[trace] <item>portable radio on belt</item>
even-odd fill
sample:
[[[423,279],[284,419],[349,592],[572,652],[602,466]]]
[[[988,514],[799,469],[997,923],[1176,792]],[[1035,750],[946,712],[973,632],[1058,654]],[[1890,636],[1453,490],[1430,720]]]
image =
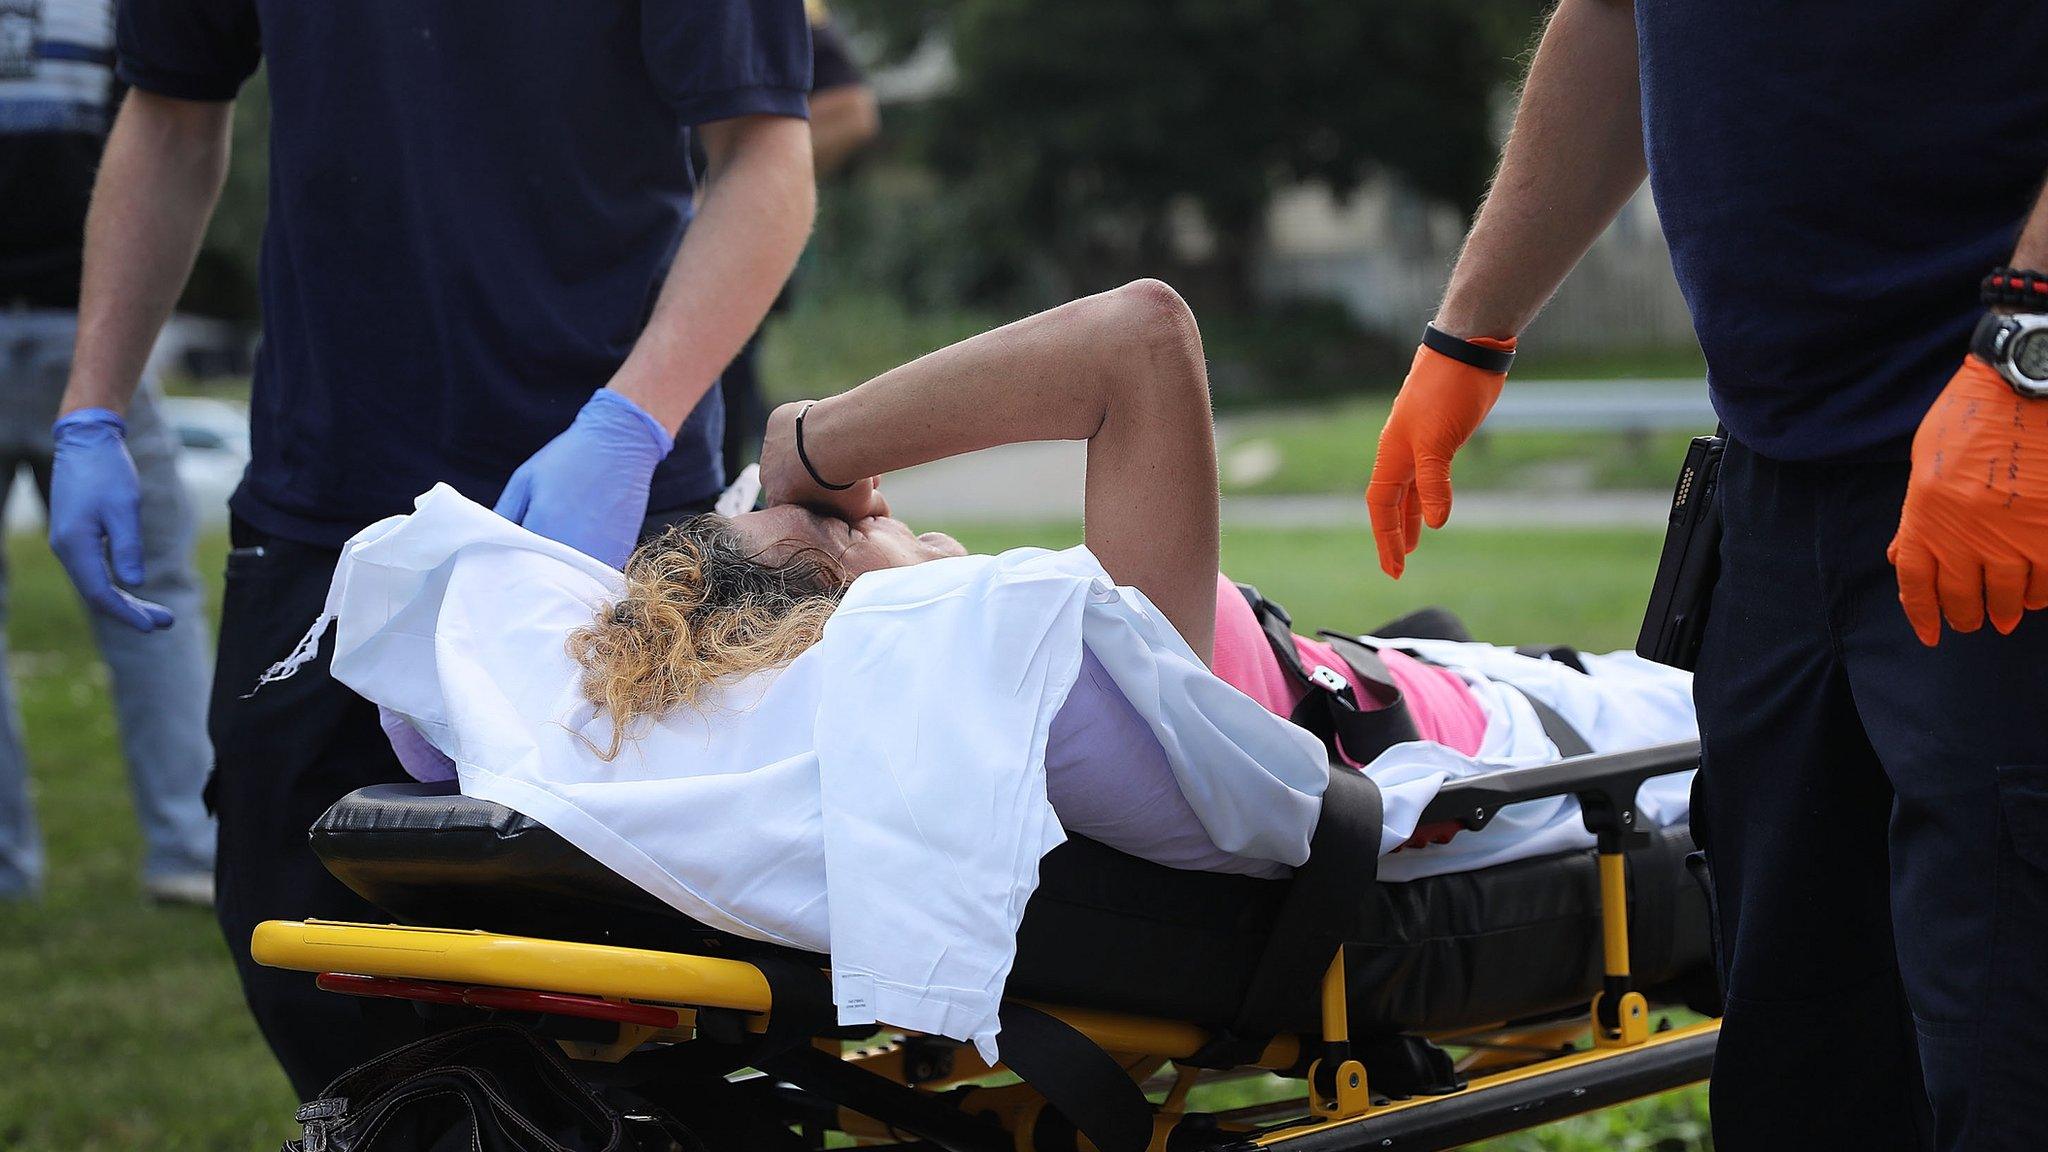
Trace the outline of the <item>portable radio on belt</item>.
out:
[[[1716,434],[1693,439],[1675,486],[1666,535],[1641,632],[1635,647],[1638,656],[1687,671],[1694,669],[1706,623],[1712,592],[1718,576],[1722,521],[1718,489],[1719,473],[1726,445],[1725,433],[1718,430]]]

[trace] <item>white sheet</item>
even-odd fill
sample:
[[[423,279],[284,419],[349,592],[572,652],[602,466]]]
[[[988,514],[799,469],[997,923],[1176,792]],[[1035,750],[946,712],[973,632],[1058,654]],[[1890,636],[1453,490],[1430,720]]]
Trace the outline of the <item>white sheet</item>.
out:
[[[333,675],[406,719],[455,762],[463,790],[523,812],[678,909],[717,929],[833,956],[834,995],[842,1023],[879,1023],[973,1040],[994,1059],[997,1008],[1040,857],[1063,839],[1043,788],[1045,730],[1074,679],[1084,642],[1159,736],[1185,795],[1219,848],[1292,866],[1304,860],[1327,778],[1321,745],[1210,674],[1141,593],[1114,585],[1086,549],[961,558],[868,575],[855,582],[820,643],[784,669],[728,684],[708,708],[680,710],[636,733],[615,761],[600,759],[611,725],[581,697],[564,638],[621,590],[620,574],[439,487],[419,499],[414,514],[374,524],[347,544],[327,604],[337,621]]]
[[[1592,845],[1574,797],[1553,797],[1504,807],[1483,831],[1458,835],[1447,844],[1393,852],[1413,835],[1421,813],[1446,779],[1554,761],[1559,755],[1525,696],[1537,697],[1573,725],[1595,752],[1615,752],[1698,738],[1691,674],[1646,661],[1630,652],[1581,655],[1590,676],[1551,661],[1526,657],[1509,648],[1479,643],[1385,637],[1379,643],[1413,651],[1456,672],[1472,689],[1486,717],[1485,736],[1476,757],[1440,745],[1420,741],[1391,747],[1365,769],[1381,788],[1385,808],[1379,878],[1397,881],[1475,869]],[[1647,780],[1638,793],[1638,814],[1645,827],[1660,827],[1687,818],[1692,771]]]

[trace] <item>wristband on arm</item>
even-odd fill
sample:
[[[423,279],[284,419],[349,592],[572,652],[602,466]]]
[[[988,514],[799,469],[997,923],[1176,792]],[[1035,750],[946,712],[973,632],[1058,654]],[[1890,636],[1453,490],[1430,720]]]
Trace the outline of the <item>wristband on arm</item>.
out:
[[[1980,283],[1980,301],[1987,307],[2012,309],[2025,312],[2048,312],[2048,276],[2040,272],[2003,266],[1995,269]]]
[[[795,441],[798,458],[814,483],[826,490],[836,492],[849,490],[854,487],[854,483],[835,484],[827,481],[821,476],[809,457],[805,445],[804,420],[809,410],[817,401],[808,401],[799,409],[795,422]]]
[[[1426,325],[1421,343],[1425,348],[1485,372],[1504,374],[1509,371],[1514,357],[1514,348],[1492,347],[1457,337],[1443,331],[1431,323]]]

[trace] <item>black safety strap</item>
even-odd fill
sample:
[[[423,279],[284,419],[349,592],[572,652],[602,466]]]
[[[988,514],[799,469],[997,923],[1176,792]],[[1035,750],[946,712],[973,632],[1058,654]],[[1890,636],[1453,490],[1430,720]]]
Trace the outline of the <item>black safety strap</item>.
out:
[[[813,963],[782,956],[763,955],[746,957],[770,984],[771,1010],[764,1033],[750,1032],[745,1012],[713,1009],[698,1009],[695,1040],[637,1053],[628,1066],[644,1078],[632,1083],[632,1091],[672,1114],[688,1117],[691,1131],[708,1147],[758,1149],[762,1152],[799,1152],[808,1146],[755,1095],[726,1077],[742,1068],[776,1069],[794,1055],[812,1054],[811,1037],[834,1028],[837,1013],[831,1002],[829,976]]]
[[[829,976],[814,964],[782,956],[762,955],[746,957],[770,985],[771,1009],[763,1032],[751,1032],[746,1013],[723,1009],[700,1009],[697,1015],[697,1034],[717,1047],[705,1050],[723,1052],[728,1072],[793,1047],[808,1044],[813,1036],[836,1026],[836,1011],[831,1000]]]
[[[1547,736],[1557,748],[1560,758],[1567,759],[1592,753],[1592,747],[1571,723],[1545,702],[1526,692],[1519,692],[1536,714]],[[1547,646],[1523,646],[1516,649],[1519,655],[1548,659],[1565,665],[1582,674],[1586,672],[1577,650],[1563,645]],[[1424,663],[1436,663],[1421,653],[1407,649],[1406,654]],[[1334,641],[1341,638],[1325,632],[1325,637]]]
[[[1359,763],[1369,762],[1389,747],[1421,737],[1399,688],[1376,653],[1352,639],[1325,632],[1372,699],[1373,708],[1363,708],[1350,679],[1337,669],[1305,666],[1295,642],[1291,617],[1280,605],[1264,598],[1253,585],[1236,585],[1252,609],[1282,670],[1305,692],[1288,720],[1316,735],[1332,753]]]
[[[1522,694],[1536,712],[1546,734],[1557,748],[1561,757],[1566,758],[1590,754],[1593,750],[1581,733],[1550,706],[1524,691]],[[1515,649],[1518,654],[1559,663],[1581,674],[1588,674],[1579,650],[1572,646],[1560,645],[1522,645]]]
[[[628,1088],[607,1086],[606,1094],[614,1104],[635,1112],[646,1112],[662,1121],[686,1117],[686,1132],[668,1131],[668,1137],[680,1150],[746,1149],[750,1152],[810,1152],[813,1146],[797,1133],[754,1084],[737,1083],[698,1062],[664,1062],[657,1066],[650,1058],[687,1048],[688,1044],[635,1053],[630,1065],[633,1074],[647,1077]],[[763,1059],[772,1067],[776,1060]],[[630,1142],[624,1147],[641,1147]]]
[[[1427,606],[1387,621],[1364,634],[1377,637],[1423,639],[1462,642],[1471,642],[1474,637],[1462,620],[1453,612],[1440,606]]]
[[[1200,1052],[1182,1063],[1205,1067],[1233,1068],[1253,1062],[1273,1036],[1284,1030],[1307,989],[1315,989],[1339,946],[1362,935],[1363,902],[1356,897],[1359,889],[1375,880],[1383,822],[1382,798],[1371,778],[1345,765],[1333,765],[1307,862],[1296,869],[1233,1023]]]
[[[1536,713],[1545,733],[1556,747],[1561,758],[1566,759],[1589,754],[1594,750],[1580,733],[1556,710],[1532,694],[1522,691],[1521,695]]]
[[[771,1008],[768,1023],[756,1042],[762,1051],[772,1051],[794,1044],[808,1044],[813,1036],[836,1025],[837,1012],[832,1002],[830,978],[826,972],[810,963],[781,956],[763,956],[750,960],[770,986]]]
[[[1267,600],[1253,584],[1237,583],[1236,587],[1251,609],[1284,673],[1299,686],[1308,689],[1308,697],[1297,712],[1309,707],[1309,700],[1315,699],[1319,710],[1321,702],[1318,698],[1325,694],[1337,697],[1355,710],[1356,703],[1349,686],[1340,676],[1320,678],[1303,663],[1293,640],[1291,615],[1278,603]]]
[[[1373,710],[1342,715],[1335,729],[1340,752],[1357,764],[1369,763],[1393,745],[1423,739],[1405,698],[1376,650],[1358,639],[1325,630],[1318,635],[1345,661],[1379,706]]]
[[[1639,987],[1669,971],[1675,953],[1677,916],[1672,906],[1678,895],[1667,871],[1655,876],[1645,876],[1632,862],[1628,870],[1629,925],[1631,941],[1631,967]]]
[[[1538,659],[1545,659],[1562,664],[1582,674],[1588,674],[1580,653],[1574,646],[1560,644],[1551,645],[1520,645],[1515,648],[1517,654]]]
[[[999,1010],[1001,1063],[1037,1092],[1100,1152],[1145,1152],[1153,1133],[1153,1110],[1138,1084],[1109,1054],[1077,1030],[1049,1014],[1018,1001],[1005,1000]]]

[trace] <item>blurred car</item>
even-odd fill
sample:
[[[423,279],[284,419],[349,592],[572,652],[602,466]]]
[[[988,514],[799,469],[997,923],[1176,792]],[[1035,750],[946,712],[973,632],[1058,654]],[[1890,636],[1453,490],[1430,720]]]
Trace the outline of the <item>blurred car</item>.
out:
[[[227,515],[226,501],[239,482],[250,457],[248,410],[243,404],[212,398],[175,396],[164,399],[163,414],[179,444],[177,472],[202,528],[225,526]],[[12,476],[6,506],[5,528],[8,532],[43,531],[46,521],[44,505],[26,469]]]
[[[249,413],[245,404],[217,399],[193,397],[167,397],[164,412],[180,445],[178,472],[201,526],[212,527],[227,524],[227,500],[239,483],[250,458]]]

